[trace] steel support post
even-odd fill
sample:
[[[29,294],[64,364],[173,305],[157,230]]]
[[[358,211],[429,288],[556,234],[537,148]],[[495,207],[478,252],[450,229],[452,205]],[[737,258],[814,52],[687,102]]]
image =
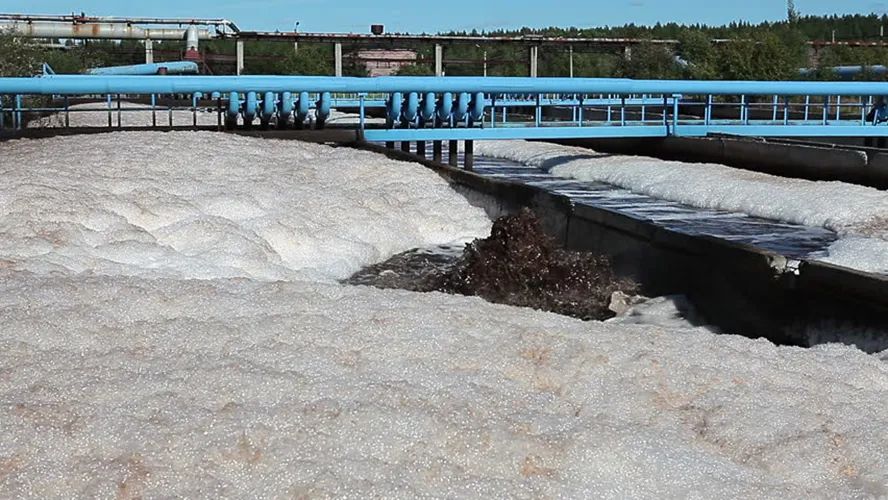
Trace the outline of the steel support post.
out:
[[[243,72],[245,67],[244,60],[244,40],[237,40],[236,45],[236,74],[240,76]]]
[[[153,40],[147,37],[144,42],[145,50],[145,64],[153,64],[154,62]]]
[[[424,158],[426,157],[426,142],[424,141],[417,141],[416,144],[416,153],[419,157]]]
[[[335,76],[339,77],[343,76],[343,65],[342,44],[338,42],[334,46],[334,64]]]
[[[474,140],[465,140],[464,159],[464,166],[465,170],[473,170],[474,166]]]
[[[443,61],[443,54],[444,50],[442,44],[435,44],[435,76],[444,76]]]
[[[433,143],[433,162],[441,163],[443,159],[443,155],[442,140],[434,140]]]
[[[458,165],[458,141],[454,140],[449,140],[449,157],[448,162],[450,166],[457,167]]]
[[[410,143],[409,141],[401,141],[401,150],[404,152],[409,153],[411,152]]]

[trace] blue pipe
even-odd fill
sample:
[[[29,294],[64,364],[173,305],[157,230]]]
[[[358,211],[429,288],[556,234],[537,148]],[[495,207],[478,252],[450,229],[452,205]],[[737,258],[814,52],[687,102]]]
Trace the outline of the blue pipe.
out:
[[[293,112],[294,108],[294,101],[291,92],[284,92],[278,104],[278,119],[279,123],[286,123],[290,116]]]
[[[271,92],[266,92],[263,97],[261,109],[261,121],[266,124],[269,122],[274,115],[277,107],[277,100],[275,94]]]
[[[316,104],[316,118],[321,125],[329,117],[331,108],[332,101],[332,97],[330,92],[322,92],[320,98]]]
[[[417,92],[410,92],[407,97],[404,104],[404,109],[402,115],[403,120],[413,123],[416,118],[418,113],[419,103],[419,98]]]
[[[299,97],[296,104],[296,122],[299,124],[303,123],[306,120],[311,106],[309,93],[304,91],[299,94]]]
[[[423,122],[429,122],[433,120],[435,116],[437,103],[436,98],[434,93],[429,92],[425,94],[422,102],[421,111],[421,117]]]
[[[478,92],[473,95],[471,102],[470,109],[471,107],[470,120],[473,122],[478,122],[483,118],[485,105],[485,101],[483,93]]]
[[[162,68],[166,68],[167,74],[197,74],[199,70],[198,66],[195,62],[187,61],[173,61],[168,62],[120,66],[93,68],[88,70],[85,74],[92,75],[157,75]]]
[[[387,118],[389,122],[396,123],[400,121],[403,98],[401,92],[393,92],[387,102]]]
[[[228,107],[227,116],[229,120],[236,120],[240,113],[240,108],[241,104],[240,99],[238,92],[231,92],[229,95],[229,100]]]
[[[442,96],[438,103],[437,112],[438,119],[442,122],[447,122],[449,121],[453,111],[453,94],[450,92],[445,92]]]
[[[258,101],[257,92],[251,91],[247,93],[246,101],[243,110],[243,117],[245,125],[250,125],[256,117],[259,105]]]
[[[888,95],[888,83],[881,82],[721,81],[648,80],[567,78],[455,77],[383,77],[375,78],[284,76],[168,76],[153,78],[133,76],[73,75],[48,75],[30,78],[0,78],[0,94],[80,95],[85,94],[190,94],[196,91],[241,92],[281,92],[299,89],[310,92],[370,92],[374,93],[411,92],[471,92],[521,94],[553,93],[576,94],[619,94],[766,95]]]
[[[456,108],[454,115],[454,122],[460,122],[464,121],[467,117],[468,110],[470,102],[470,98],[468,92],[463,92],[459,94],[457,99]]]

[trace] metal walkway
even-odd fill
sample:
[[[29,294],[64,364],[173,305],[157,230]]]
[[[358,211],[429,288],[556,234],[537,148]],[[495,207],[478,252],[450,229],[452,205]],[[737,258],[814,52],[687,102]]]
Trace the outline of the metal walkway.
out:
[[[0,78],[0,127],[20,128],[30,113],[73,112],[66,104],[71,97],[107,100],[110,113],[114,101],[131,98],[151,99],[177,97],[185,103],[178,108],[195,112],[212,111],[218,114],[220,127],[248,126],[257,121],[262,127],[323,126],[334,109],[357,113],[353,128],[368,141],[443,141],[495,139],[549,139],[627,137],[701,136],[719,134],[765,137],[869,137],[888,136],[887,82],[746,82],[547,78],[457,77],[397,77],[361,78],[262,76],[223,77],[177,76],[59,75],[48,73],[35,78]],[[373,124],[367,119],[374,107],[385,117],[383,124]],[[43,101],[30,100],[30,96],[44,96]]]

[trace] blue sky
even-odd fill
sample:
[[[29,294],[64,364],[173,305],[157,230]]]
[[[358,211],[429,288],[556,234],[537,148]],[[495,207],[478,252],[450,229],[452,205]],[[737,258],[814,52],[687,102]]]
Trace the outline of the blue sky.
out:
[[[0,11],[57,14],[83,11],[92,15],[119,15],[173,17],[226,17],[238,23],[242,29],[271,30],[292,30],[294,22],[299,21],[301,31],[344,31],[365,32],[372,23],[385,24],[388,31],[413,32],[432,32],[454,29],[463,30],[526,26],[537,27],[554,25],[586,27],[629,23],[644,24],[673,21],[691,23],[721,24],[740,19],[751,21],[774,20],[786,17],[785,0],[541,0],[383,0],[149,0],[144,2],[100,0],[0,0]],[[796,6],[803,14],[884,13],[888,10],[888,0],[796,0]]]

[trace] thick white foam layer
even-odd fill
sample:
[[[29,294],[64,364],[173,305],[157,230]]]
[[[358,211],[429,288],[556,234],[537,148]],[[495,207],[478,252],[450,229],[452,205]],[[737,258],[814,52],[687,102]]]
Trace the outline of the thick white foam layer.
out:
[[[682,328],[669,304],[654,301],[628,316],[660,316],[664,327],[582,322],[546,313],[489,304],[475,298],[340,286],[328,280],[401,249],[475,236],[490,229],[482,213],[453,193],[441,178],[417,166],[351,150],[213,134],[152,134],[134,133],[6,142],[0,165],[0,417],[0,496],[18,497],[374,497],[755,497],[876,497],[888,494],[888,365],[850,347],[778,348],[770,343]],[[266,281],[294,277],[321,281]]]
[[[0,317],[0,489],[14,496],[191,496],[264,497],[296,495],[503,497],[723,497],[788,498],[875,496],[888,494],[888,399],[888,365],[848,347],[778,348],[767,342],[686,330],[581,322],[550,314],[488,304],[474,298],[295,282],[153,280],[130,277],[45,277],[2,271],[0,281],[3,313]]]
[[[193,278],[250,277],[261,279],[338,279],[404,250],[487,236],[491,224],[482,209],[471,206],[439,176],[422,167],[351,149],[202,132],[130,133],[5,142],[0,189],[0,257],[7,267],[41,272],[84,272]]]
[[[644,157],[604,155],[588,149],[538,142],[510,141],[489,141],[476,143],[476,154],[504,158],[548,169],[555,175],[583,180],[605,182],[640,193],[697,207],[745,213],[750,215],[831,229],[842,235],[855,235],[868,238],[867,244],[859,238],[853,242],[834,245],[830,250],[829,262],[857,269],[888,273],[888,264],[878,249],[884,247],[888,238],[888,192],[857,185],[839,182],[818,182],[774,176],[715,164],[687,163]],[[853,245],[856,250],[849,253],[848,248]]]

